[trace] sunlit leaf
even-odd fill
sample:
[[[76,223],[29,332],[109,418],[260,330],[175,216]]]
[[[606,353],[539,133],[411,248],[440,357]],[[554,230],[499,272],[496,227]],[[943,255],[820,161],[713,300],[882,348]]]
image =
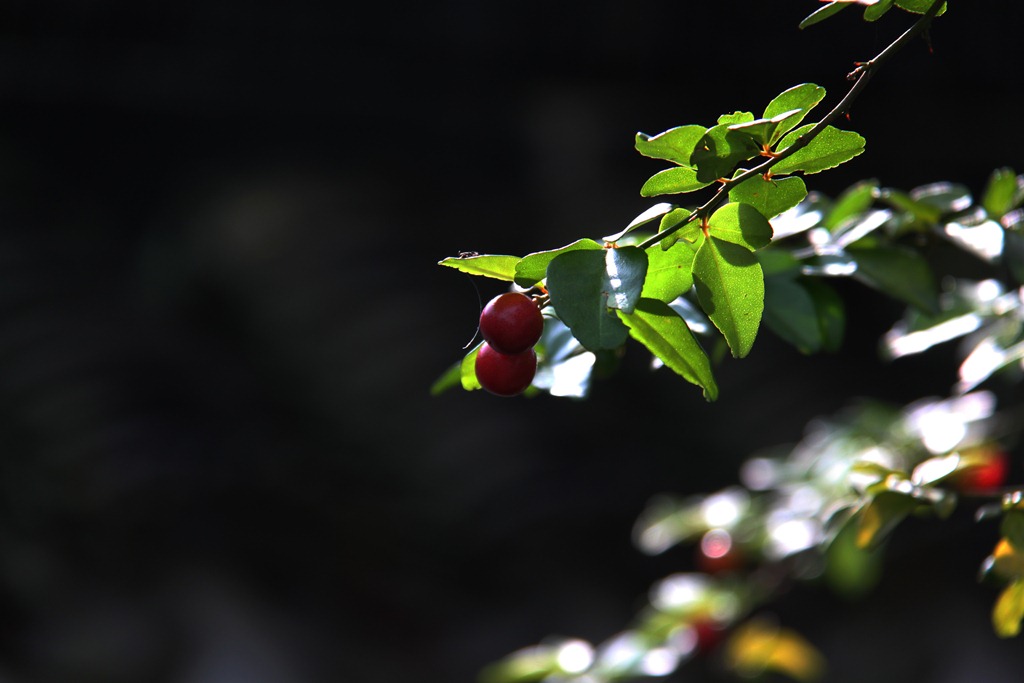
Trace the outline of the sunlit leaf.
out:
[[[734,202],[741,202],[755,207],[764,217],[769,219],[797,206],[807,195],[806,185],[800,176],[776,177],[766,180],[760,174],[731,187],[729,191],[729,201]]]
[[[1004,588],[996,601],[992,614],[992,619],[995,632],[999,637],[1006,638],[1017,636],[1020,632],[1022,619],[1024,619],[1024,579],[1017,579]]]
[[[957,384],[957,390],[961,392],[969,391],[976,387],[997,372],[1024,359],[1024,342],[1017,343],[1007,348],[996,338],[986,336],[981,339],[968,354],[962,363],[958,371],[959,380]]]
[[[599,250],[603,249],[601,244],[589,238],[583,238],[561,248],[533,253],[524,257],[515,265],[514,278],[516,284],[522,287],[531,287],[546,277],[548,265],[555,257],[567,252],[579,250]]]
[[[991,557],[993,569],[997,575],[1004,579],[1024,579],[1024,550],[1020,550],[1004,537],[997,544]]]
[[[585,350],[566,325],[555,317],[545,316],[545,323],[542,336],[537,346],[540,359],[533,383],[534,387],[544,390],[554,396],[577,398],[585,398],[589,392],[596,357],[594,353]]]
[[[803,147],[773,166],[773,172],[777,174],[786,174],[798,172],[809,174],[820,172],[837,166],[855,157],[864,151],[865,139],[857,133],[838,129],[828,125],[824,130]],[[810,126],[805,126],[788,133],[778,145],[777,151],[781,152],[794,144],[798,138],[810,131]]]
[[[853,215],[835,228],[829,244],[844,247],[854,244],[870,235],[875,231],[884,226],[892,219],[892,212],[887,209],[874,209]]]
[[[748,135],[761,145],[768,145],[779,138],[783,134],[794,127],[803,117],[803,112],[799,107],[778,113],[773,116],[742,123],[734,124],[728,128],[733,131],[738,131]]]
[[[716,124],[723,126],[731,126],[748,122],[754,121],[755,117],[751,112],[741,111],[735,111],[731,113],[720,115],[717,120]]]
[[[692,268],[697,246],[684,241],[679,241],[666,251],[656,246],[648,250],[648,266],[646,279],[641,293],[642,297],[657,299],[668,304],[692,288],[693,284]]]
[[[779,628],[776,624],[765,619],[752,619],[737,629],[726,644],[725,661],[727,666],[744,678],[757,678],[770,671],[780,673],[803,683],[810,683],[820,679],[825,671],[825,661],[821,653],[804,638],[792,630]]]
[[[486,667],[480,672],[480,683],[526,683],[541,680],[558,671],[558,648],[553,645],[538,645],[514,652],[501,660]]]
[[[961,337],[975,331],[981,327],[983,320],[977,313],[960,314],[960,308],[935,315],[929,315],[909,308],[905,319],[897,322],[883,337],[883,349],[889,357],[893,359],[925,351],[934,346]]]
[[[826,96],[825,88],[812,83],[804,83],[788,89],[777,96],[767,105],[763,114],[766,119],[772,119],[792,110],[798,111],[796,115],[788,116],[775,129],[768,144],[773,145],[786,133],[799,125],[809,112]]]
[[[618,309],[626,313],[631,313],[640,299],[648,268],[648,259],[647,252],[634,245],[605,250],[605,271],[609,286],[607,290],[609,308]]]
[[[895,0],[896,6],[913,13],[924,14],[930,9],[935,0]],[[947,8],[947,3],[943,3],[935,16],[940,16],[946,12]]]
[[[942,210],[938,207],[913,198],[907,193],[889,188],[882,188],[877,193],[877,199],[894,207],[908,212],[914,217],[927,223],[937,223],[941,216]]]
[[[668,367],[688,381],[703,388],[705,398],[712,402],[718,397],[718,389],[714,379],[709,359],[682,318],[664,302],[646,298],[641,300],[632,314],[620,313],[620,317],[629,328],[630,335],[645,346]]]
[[[982,197],[982,206],[990,216],[998,218],[1014,208],[1018,190],[1018,181],[1015,172],[1009,168],[1001,168],[994,171],[990,176]]]
[[[635,146],[638,152],[647,157],[669,161],[681,166],[691,166],[691,156],[698,142],[704,135],[706,130],[703,126],[695,125],[686,125],[670,129],[654,136],[650,136],[643,133],[637,133],[635,139]]]
[[[612,243],[616,242],[630,232],[657,219],[661,218],[675,208],[671,203],[662,202],[654,205],[637,216],[622,230],[611,235],[605,236],[602,238],[605,242]]]
[[[636,246],[622,249],[578,250],[561,253],[550,262],[547,271],[547,284],[552,303],[561,319],[585,348],[591,351],[616,348],[626,341],[628,330],[609,307],[610,302],[625,306],[639,298],[643,277],[637,282],[638,261],[632,263],[608,253],[630,249],[639,253],[646,265],[646,257]],[[626,271],[624,281],[618,271],[620,266]]]
[[[729,126],[743,121],[732,121],[727,117],[721,117],[728,123],[721,123],[707,130],[698,143],[690,159],[692,166],[696,167],[698,181],[710,183],[721,178],[730,177],[737,164],[758,155],[760,150],[753,138],[740,131],[731,130]]]
[[[866,8],[863,16],[866,21],[876,21],[893,7],[893,0],[881,0]]]
[[[708,220],[708,228],[711,235],[725,241],[743,246],[753,251],[765,246],[770,243],[773,234],[771,226],[767,219],[754,207],[745,203],[730,202],[718,209]]]
[[[755,255],[745,247],[711,236],[703,242],[695,258],[693,271],[698,297],[702,307],[725,338],[734,357],[742,357],[748,354],[756,337],[764,305],[764,281],[762,271]]]
[[[689,224],[678,229],[659,243],[662,250],[668,250],[680,239],[696,245],[703,236],[697,220],[690,220]],[[677,208],[663,216],[659,226],[659,233],[663,233],[677,226],[695,215],[692,210],[684,208]]]
[[[856,545],[860,548],[867,549],[877,547],[898,524],[919,505],[919,501],[910,496],[893,491],[882,491],[873,497],[860,511],[857,517]]]
[[[475,256],[450,257],[440,261],[439,265],[450,267],[471,275],[488,277],[511,282],[515,276],[516,265],[520,261],[520,257],[507,255],[478,255]]]
[[[646,181],[640,191],[641,196],[650,197],[671,194],[680,194],[694,191],[710,185],[710,181],[702,181],[698,179],[696,169],[686,166],[680,166],[660,171]]]
[[[438,395],[450,389],[461,386],[462,378],[461,370],[462,364],[462,360],[455,363],[432,384],[429,391],[432,396]]]
[[[799,23],[798,28],[804,29],[820,22],[834,15],[849,6],[849,3],[836,0],[821,7],[805,18]]]
[[[964,211],[973,204],[973,197],[968,187],[959,184],[942,181],[916,187],[908,194],[915,201],[934,208],[938,211],[939,215]]]
[[[952,242],[966,251],[986,261],[993,262],[997,260],[1002,256],[1005,245],[1005,231],[1000,224],[992,220],[986,220],[979,223],[972,223],[957,221],[947,222],[942,228],[943,234]]]
[[[939,482],[953,474],[959,469],[961,462],[960,454],[955,453],[929,458],[917,464],[911,475],[912,483],[919,486],[924,485],[931,485]]]
[[[691,331],[696,334],[703,335],[711,334],[713,329],[713,325],[710,320],[702,310],[685,296],[680,296],[668,304],[677,314],[684,319]]]
[[[870,207],[878,190],[878,183],[874,180],[864,180],[846,189],[836,200],[827,212],[821,222],[823,226],[832,231],[852,217],[865,211]]]
[[[460,365],[460,379],[463,388],[468,391],[477,390],[482,388],[477,378],[475,370],[475,362],[477,354],[482,343],[476,345],[470,352],[465,355]]]

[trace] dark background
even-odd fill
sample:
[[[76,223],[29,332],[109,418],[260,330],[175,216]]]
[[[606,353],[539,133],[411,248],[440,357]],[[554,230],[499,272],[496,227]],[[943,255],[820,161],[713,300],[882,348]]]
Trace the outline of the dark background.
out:
[[[875,55],[909,22],[896,14],[866,26],[853,10],[801,33],[795,25],[819,3],[553,2],[321,3],[287,2],[72,3],[5,2],[0,21],[0,682],[471,681],[485,663],[555,633],[601,640],[626,625],[655,579],[689,566],[688,553],[646,559],[630,546],[630,527],[654,493],[709,491],[733,482],[738,464],[756,449],[797,440],[807,420],[839,409],[854,395],[902,401],[947,393],[955,377],[950,350],[887,365],[878,360],[876,340],[900,312],[883,297],[846,283],[850,336],[841,356],[802,357],[765,332],[749,359],[720,368],[721,400],[708,406],[693,387],[669,375],[644,373],[644,355],[631,349],[624,372],[597,385],[590,402],[426,393],[473,335],[480,303],[501,288],[435,265],[460,251],[521,254],[615,231],[651,204],[637,190],[660,166],[632,151],[633,134],[713,120],[737,108],[759,112],[776,93],[805,80],[825,86],[836,103],[854,61]],[[829,195],[866,176],[900,188],[953,179],[979,191],[993,167],[1024,168],[1017,99],[1024,83],[1018,21],[988,3],[960,2],[932,31],[933,54],[918,40],[879,73],[856,106],[849,125],[868,138],[867,152],[842,168],[808,180]],[[805,630],[833,661],[829,680],[1016,681],[1022,666],[1019,642],[996,641],[986,619],[995,591],[975,584],[975,570],[996,536],[967,517],[942,528],[910,524],[890,562],[888,583],[863,604],[847,605],[809,587],[776,608],[785,623]]]

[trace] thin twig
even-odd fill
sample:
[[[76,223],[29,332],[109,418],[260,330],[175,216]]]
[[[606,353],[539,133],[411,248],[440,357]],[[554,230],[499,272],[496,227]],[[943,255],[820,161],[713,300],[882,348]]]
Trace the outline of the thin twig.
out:
[[[875,72],[896,52],[926,29],[943,4],[946,0],[934,0],[931,6],[915,23],[871,60],[856,63],[856,68],[846,77],[850,80],[855,80],[854,84],[836,106],[807,132],[799,137],[786,149],[757,166],[732,179],[724,180],[714,196],[703,205],[694,210],[681,222],[641,242],[638,246],[643,249],[653,246],[690,223],[699,216],[708,216],[727,200],[729,189],[753,177],[766,174],[773,166],[806,146],[835,120],[849,111],[854,101],[861,93]]]

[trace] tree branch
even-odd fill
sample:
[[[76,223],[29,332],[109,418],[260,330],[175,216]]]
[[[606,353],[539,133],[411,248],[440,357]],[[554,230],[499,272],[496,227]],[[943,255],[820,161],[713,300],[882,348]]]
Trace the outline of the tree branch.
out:
[[[691,212],[689,216],[679,223],[641,242],[638,246],[643,249],[653,246],[701,216],[707,216],[727,201],[729,189],[753,177],[766,174],[773,166],[806,146],[832,122],[849,111],[853,103],[879,68],[894,54],[912,40],[925,31],[945,0],[934,0],[928,10],[908,29],[873,58],[865,62],[858,62],[855,69],[846,76],[855,83],[835,107],[806,133],[779,154],[729,180],[725,180],[709,201]]]

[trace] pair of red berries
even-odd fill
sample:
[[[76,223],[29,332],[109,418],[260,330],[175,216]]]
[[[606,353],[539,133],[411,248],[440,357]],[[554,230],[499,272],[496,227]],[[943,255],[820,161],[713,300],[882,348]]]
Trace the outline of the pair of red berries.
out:
[[[527,295],[516,292],[507,292],[492,299],[483,309],[480,316],[480,332],[484,340],[479,349],[475,361],[475,372],[480,385],[490,393],[500,396],[514,396],[520,394],[530,386],[536,372],[537,357],[533,347],[540,339],[544,324],[543,317],[536,302]]]

